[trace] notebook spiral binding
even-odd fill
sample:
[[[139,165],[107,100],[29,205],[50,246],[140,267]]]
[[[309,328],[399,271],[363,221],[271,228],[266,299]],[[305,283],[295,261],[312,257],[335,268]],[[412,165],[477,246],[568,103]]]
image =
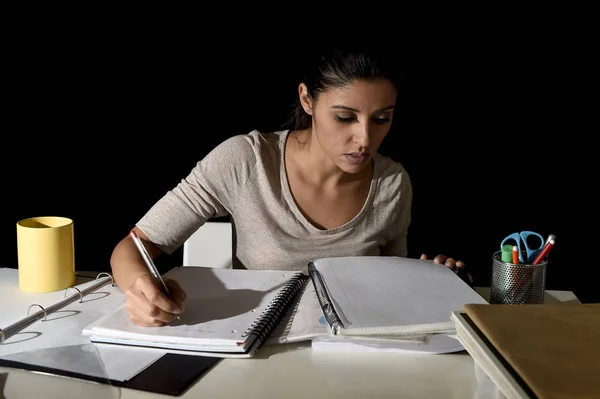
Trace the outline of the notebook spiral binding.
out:
[[[73,302],[79,298],[80,304],[83,300],[83,297],[89,293],[94,291],[106,285],[110,282],[113,287],[115,284],[113,276],[103,271],[96,276],[96,280],[100,281],[86,288],[83,292],[78,287],[68,287],[64,293],[64,300],[45,308],[39,304],[32,304],[28,307],[27,316],[21,320],[6,327],[4,329],[0,328],[0,346],[4,343],[5,340],[36,321],[42,319],[42,322],[46,321],[47,315]],[[75,289],[78,294],[74,294],[67,298],[67,292],[71,289]],[[37,307],[41,309],[31,315],[30,316],[30,311],[32,307]],[[103,276],[107,276],[109,278],[98,280]]]
[[[283,287],[268,305],[265,310],[260,313],[258,317],[243,334],[242,337],[247,337],[254,336],[263,343],[278,324],[281,318],[297,296],[304,288],[309,280],[309,277],[300,272],[294,275]]]
[[[291,314],[287,322],[279,339],[279,343],[286,343],[288,340],[288,336],[294,323],[295,316],[299,309],[300,305],[300,300],[297,300],[291,311]],[[303,293],[309,286],[307,279],[307,283],[303,285],[302,291],[298,295],[301,297]]]

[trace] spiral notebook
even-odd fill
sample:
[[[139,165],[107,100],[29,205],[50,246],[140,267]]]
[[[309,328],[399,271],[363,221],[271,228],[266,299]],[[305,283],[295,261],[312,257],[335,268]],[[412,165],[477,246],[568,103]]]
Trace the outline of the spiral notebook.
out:
[[[377,336],[444,333],[456,331],[451,317],[453,311],[462,309],[463,305],[470,303],[486,304],[486,300],[452,271],[443,265],[435,264],[431,261],[391,256],[355,256],[316,259],[309,263],[308,269],[324,314],[334,336]]]
[[[177,280],[187,294],[187,299],[184,312],[179,319],[161,327],[143,327],[133,324],[124,305],[86,327],[82,332],[94,342],[165,349],[172,353],[180,353],[221,357],[251,357],[267,339],[308,282],[308,276],[300,272],[263,270],[223,269],[189,266],[172,268],[164,277]]]

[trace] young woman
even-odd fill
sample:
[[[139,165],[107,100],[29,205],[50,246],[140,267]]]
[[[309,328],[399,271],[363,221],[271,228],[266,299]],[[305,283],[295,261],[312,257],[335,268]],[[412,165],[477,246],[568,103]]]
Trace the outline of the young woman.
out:
[[[399,87],[398,74],[392,65],[370,53],[336,50],[322,58],[299,85],[297,107],[288,129],[267,133],[255,131],[226,139],[196,165],[187,177],[160,199],[139,221],[134,228],[154,257],[162,253],[172,253],[209,218],[230,215],[236,232],[234,267],[252,269],[306,270],[309,260],[320,257],[359,255],[384,255],[407,256],[407,232],[411,219],[412,186],[409,176],[401,164],[379,154],[378,148],[388,133],[393,119]],[[173,300],[163,297],[154,285],[142,258],[128,235],[114,249],[110,264],[117,283],[125,292],[131,320],[138,325],[155,326],[170,322],[184,309],[185,294],[175,281],[167,281]],[[433,261],[454,269],[463,267],[463,263],[439,254]]]

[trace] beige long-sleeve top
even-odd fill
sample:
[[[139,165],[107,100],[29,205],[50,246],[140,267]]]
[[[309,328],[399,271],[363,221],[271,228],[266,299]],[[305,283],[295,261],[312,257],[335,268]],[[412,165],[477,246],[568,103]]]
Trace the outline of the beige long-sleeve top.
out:
[[[255,130],[247,134],[234,136],[224,141],[198,162],[189,175],[168,192],[138,221],[137,226],[166,253],[171,253],[181,246],[186,239],[207,220],[213,217],[230,215],[234,224],[235,234],[234,268],[296,270],[306,271],[309,260],[321,257],[368,255],[407,255],[406,237],[411,218],[412,188],[409,176],[401,164],[380,154],[374,154],[374,171],[367,200],[358,214],[350,221],[338,227],[325,230],[315,227],[305,218],[292,197],[285,170],[284,153],[288,130],[264,133]]]

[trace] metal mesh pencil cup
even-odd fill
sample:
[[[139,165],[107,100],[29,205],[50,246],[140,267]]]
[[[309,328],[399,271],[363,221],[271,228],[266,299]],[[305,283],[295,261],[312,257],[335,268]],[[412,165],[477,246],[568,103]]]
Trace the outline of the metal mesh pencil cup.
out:
[[[544,304],[544,299],[547,264],[547,259],[536,265],[526,264],[515,264],[501,261],[501,252],[496,252],[493,256],[492,277],[491,281],[490,304]]]

